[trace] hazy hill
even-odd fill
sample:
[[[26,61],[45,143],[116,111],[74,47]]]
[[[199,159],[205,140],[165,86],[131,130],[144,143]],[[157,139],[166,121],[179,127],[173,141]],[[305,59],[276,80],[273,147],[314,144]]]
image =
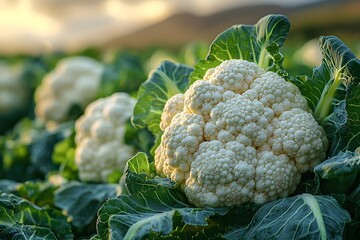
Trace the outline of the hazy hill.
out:
[[[209,41],[213,40],[216,35],[232,25],[241,23],[246,24],[254,24],[262,17],[268,14],[279,13],[288,16],[292,24],[291,32],[293,36],[300,35],[309,38],[323,34],[337,34],[341,33],[355,35],[360,38],[360,1],[356,0],[333,0],[297,7],[282,7],[274,5],[265,5],[241,7],[225,11],[208,16],[197,16],[190,14],[180,14],[172,16],[165,20],[154,25],[129,34],[125,36],[117,37],[105,43],[103,47],[107,48],[116,47],[123,47],[140,48],[152,45],[177,46],[193,40],[200,40]]]

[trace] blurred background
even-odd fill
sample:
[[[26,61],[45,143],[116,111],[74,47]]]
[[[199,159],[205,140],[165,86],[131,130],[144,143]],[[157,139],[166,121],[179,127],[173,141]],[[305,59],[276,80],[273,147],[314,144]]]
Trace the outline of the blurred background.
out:
[[[154,46],[177,48],[192,41],[211,42],[215,36],[227,28],[235,24],[254,24],[263,16],[272,13],[283,13],[290,19],[292,26],[287,44],[297,47],[297,42],[302,43],[320,35],[337,35],[356,52],[360,52],[360,0],[275,0],[271,1],[261,0],[119,0],[0,0],[0,55],[33,54],[41,54],[55,52],[77,52],[88,48],[105,49],[142,49]]]

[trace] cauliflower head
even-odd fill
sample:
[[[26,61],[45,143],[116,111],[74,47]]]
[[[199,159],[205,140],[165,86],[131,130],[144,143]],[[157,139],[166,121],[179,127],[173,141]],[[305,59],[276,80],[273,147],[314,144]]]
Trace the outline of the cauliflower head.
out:
[[[104,69],[102,64],[88,57],[78,56],[63,58],[57,65],[56,68],[45,76],[41,84],[37,89],[35,93],[35,100],[36,104],[35,111],[37,118],[46,123],[47,128],[51,129],[56,128],[59,124],[69,120],[68,114],[72,105],[77,105],[84,108],[92,101],[93,101],[98,91]]]
[[[4,62],[0,62],[0,115],[16,111],[22,108],[27,105],[27,101],[29,94],[29,90],[25,82],[21,77],[21,72],[17,69],[11,66]]]
[[[155,165],[158,174],[165,176],[180,184],[190,202],[197,206],[209,206],[214,207],[238,205],[249,202],[262,203],[286,196],[294,192],[301,179],[301,174],[309,171],[326,157],[328,143],[325,132],[314,119],[305,99],[295,85],[286,81],[276,73],[266,72],[254,63],[243,60],[229,60],[223,62],[218,66],[207,71],[203,79],[192,84],[184,94],[178,94],[169,99],[166,104],[162,115],[160,127],[163,133],[160,144],[155,153]]]
[[[77,145],[75,152],[75,161],[79,171],[79,176],[82,181],[101,182],[106,182],[109,174],[116,170],[123,171],[127,160],[135,153],[134,147],[128,145],[124,142],[124,138],[126,130],[126,123],[132,115],[136,100],[126,93],[115,93],[109,97],[99,99],[89,104],[84,113],[75,123],[75,131],[76,129],[75,141]]]

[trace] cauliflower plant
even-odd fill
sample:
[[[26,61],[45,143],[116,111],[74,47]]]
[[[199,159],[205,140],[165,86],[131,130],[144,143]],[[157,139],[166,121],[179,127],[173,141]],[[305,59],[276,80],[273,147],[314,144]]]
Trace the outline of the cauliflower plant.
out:
[[[230,60],[222,62],[219,66],[208,70],[203,79],[197,81],[189,87],[185,94],[178,94],[169,99],[166,104],[162,115],[160,127],[164,131],[160,144],[155,153],[155,163],[158,174],[165,176],[180,184],[190,202],[197,206],[209,206],[213,207],[238,205],[248,202],[262,203],[286,196],[294,192],[301,179],[301,174],[310,170],[325,158],[328,142],[324,131],[314,119],[305,99],[295,85],[286,81],[276,73],[266,72],[254,63],[243,60]]]
[[[74,104],[84,108],[92,101],[94,100],[99,88],[104,68],[102,64],[90,58],[81,56],[76,56],[63,59],[59,62],[54,70],[46,75],[43,80],[41,85],[37,89],[35,93],[35,99],[36,105],[35,112],[37,118],[46,123],[47,128],[51,129],[56,128],[59,124],[69,120],[69,111]]]
[[[21,78],[21,72],[17,69],[10,66],[4,62],[0,62],[0,115],[5,114],[16,111],[27,106],[27,102],[29,91],[27,87],[25,82]]]
[[[79,176],[82,181],[100,182],[98,181],[106,182],[109,174],[116,170],[123,171],[127,160],[135,154],[135,149],[131,146],[125,144],[124,139],[126,128],[126,122],[131,118],[136,101],[131,96],[126,93],[114,93],[112,96],[99,99],[91,103],[86,109],[84,115],[79,118],[75,124],[76,135],[75,140],[77,147],[75,151],[75,161],[79,171]]]

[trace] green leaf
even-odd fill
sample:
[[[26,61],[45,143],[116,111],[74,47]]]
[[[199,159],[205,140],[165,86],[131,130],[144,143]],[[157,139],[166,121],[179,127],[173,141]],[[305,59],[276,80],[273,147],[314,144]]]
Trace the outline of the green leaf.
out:
[[[39,227],[26,225],[16,224],[10,227],[6,226],[4,226],[0,224],[0,239],[22,240],[57,240],[57,239],[53,232],[50,230],[46,228]]]
[[[35,168],[45,176],[49,171],[57,170],[57,166],[53,164],[52,156],[55,148],[56,144],[63,140],[67,137],[72,133],[73,122],[68,122],[63,124],[53,131],[45,131],[43,132],[33,139],[30,148],[31,158],[31,162],[34,168]]]
[[[133,125],[138,128],[143,128],[147,127],[155,136],[162,133],[159,126],[161,119],[161,114],[167,100],[174,95],[178,93],[183,93],[187,89],[189,80],[188,77],[193,70],[191,67],[181,64],[176,64],[169,61],[164,61],[159,67],[152,72],[150,76],[141,86],[138,93],[138,98],[132,119]]]
[[[323,193],[327,194],[336,193],[348,193],[352,190],[357,178],[358,172],[360,169],[360,154],[356,152],[344,151],[346,152],[341,152],[318,165],[314,169],[315,174],[322,179],[320,185]]]
[[[176,228],[188,225],[200,227],[196,230],[198,231],[208,226],[207,218],[216,214],[224,214],[227,212],[222,209],[200,208],[194,208],[187,203],[186,199],[179,189],[171,189],[166,187],[158,186],[151,191],[130,195],[122,195],[114,199],[108,200],[100,209],[98,215],[98,223],[97,227],[99,236],[103,239],[143,239],[151,235],[156,235],[160,234],[162,236],[171,234]],[[192,232],[187,232],[191,237]]]
[[[350,193],[347,197],[348,205],[349,203],[349,208],[348,208],[353,215],[355,215],[360,221],[360,185],[358,185],[354,191]]]
[[[42,207],[43,206],[53,206],[54,196],[54,191],[59,187],[47,182],[33,182],[29,181],[19,184],[17,187],[16,192],[12,192],[15,194],[33,203],[38,206]]]
[[[156,189],[157,186],[162,186],[172,188],[176,185],[170,179],[166,178],[155,177],[156,173],[155,172],[155,167],[149,163],[147,155],[145,153],[139,152],[127,162],[124,172],[125,172],[125,184],[127,191],[131,194],[144,192]]]
[[[346,175],[352,174],[358,172],[360,169],[360,154],[355,152],[345,151],[347,152],[341,152],[336,155],[337,156],[332,157],[321,163],[314,168],[314,172],[320,176],[322,178],[327,179],[331,179],[340,177]]]
[[[208,69],[218,66],[222,61],[233,59],[242,59],[256,63],[265,70],[271,69],[272,67],[273,61],[267,49],[269,44],[277,44],[279,48],[282,46],[288,34],[290,26],[289,20],[284,15],[268,15],[259,20],[257,24],[253,25],[236,25],[228,29],[219,35],[216,38],[211,45],[210,50],[205,60],[201,60],[195,65],[195,69],[191,76],[191,84],[197,80],[202,79]]]
[[[88,184],[77,182],[71,182],[60,187],[55,193],[54,205],[59,208],[66,211],[71,218],[71,224],[78,229],[83,229],[89,225],[93,223],[96,218],[96,214],[100,207],[107,199],[112,197],[116,197],[120,192],[119,186],[116,184]]]
[[[101,239],[99,235],[95,235],[91,237],[90,240],[101,240]]]
[[[45,206],[53,206],[54,192],[58,187],[49,182],[34,182],[30,181],[19,183],[13,181],[7,180],[0,180],[0,191],[6,193],[10,193],[14,194],[31,202],[40,207]]]
[[[248,226],[234,230],[224,235],[225,239],[325,239],[342,239],[345,224],[351,221],[349,213],[340,207],[334,198],[327,196],[317,196],[309,194],[303,194],[296,196],[282,199],[272,202],[267,203],[260,208]]]
[[[33,204],[26,200],[11,194],[2,193],[0,196],[0,224],[2,229],[7,229],[6,233],[10,235],[12,231],[15,235],[19,230],[19,226],[27,226],[22,229],[29,231],[34,231],[38,234],[48,233],[52,232],[56,237],[56,239],[73,239],[73,234],[72,234],[70,225],[67,221],[65,216],[62,215],[59,211],[50,209],[41,208]],[[47,229],[46,231],[41,229],[42,228]],[[39,230],[36,229],[40,228]]]
[[[58,174],[62,176],[69,180],[79,180],[78,177],[78,171],[77,166],[75,163],[75,151],[76,147],[75,140],[75,130],[76,129],[73,128],[69,129],[70,132],[66,138],[56,144],[52,153],[52,157],[51,157],[54,164],[59,166]]]
[[[101,82],[101,88],[96,98],[108,96],[115,92],[121,91],[122,92],[126,92],[132,95],[137,92],[141,84],[147,77],[144,69],[142,60],[138,54],[127,52],[117,52],[111,51],[111,53],[106,53],[104,61],[107,64],[102,77]]]
[[[125,183],[130,195],[121,195],[116,198],[110,199],[101,207],[98,213],[97,230],[101,239],[201,239],[213,237],[222,231],[222,226],[217,222],[210,219],[210,217],[223,216],[229,212],[229,208],[197,208],[190,205],[187,200],[183,192],[172,182],[166,178],[161,178],[156,176],[153,164],[149,162],[145,153],[139,153],[128,161],[125,172]]]
[[[131,124],[131,120],[129,118],[129,120],[126,124],[126,130],[124,138],[126,144],[133,146],[137,149],[137,151],[145,152],[150,155],[150,151],[151,147],[154,145],[154,137],[152,133],[147,129],[142,129],[136,128]]]
[[[1,179],[3,180],[0,180],[0,192],[11,193],[15,192],[17,188],[17,187],[21,184],[14,181],[5,179]]]
[[[356,189],[347,196],[347,203],[346,207],[348,211],[352,214],[352,222],[348,224],[347,224],[344,235],[344,239],[359,239],[360,237],[360,185],[358,185]]]
[[[329,155],[333,156],[340,152],[345,150],[354,151],[360,144],[360,107],[359,103],[360,85],[360,62],[347,46],[341,40],[334,36],[320,37],[319,42],[323,57],[322,65],[314,69],[312,78],[305,78],[301,81],[295,82],[303,94],[307,99],[310,107],[314,112],[314,116],[317,120],[324,127],[330,141]]]

